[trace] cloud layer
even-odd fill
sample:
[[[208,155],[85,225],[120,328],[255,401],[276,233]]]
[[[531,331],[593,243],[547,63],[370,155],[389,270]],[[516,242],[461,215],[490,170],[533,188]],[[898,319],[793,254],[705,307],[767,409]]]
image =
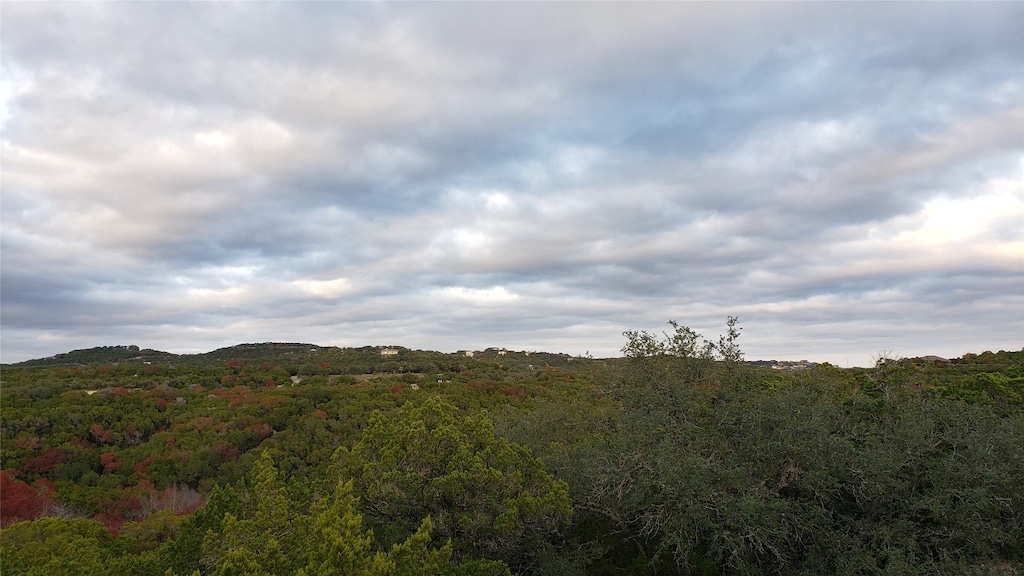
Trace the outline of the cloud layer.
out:
[[[878,353],[955,355],[1024,345],[1024,45],[1022,4],[728,4],[10,3],[4,6],[0,76],[2,100],[2,357],[6,363],[87,346],[127,343],[185,353],[252,341],[305,341],[325,345],[393,344],[443,350],[496,346],[617,356],[624,329],[659,329],[669,317],[714,337],[732,314],[746,327],[741,343],[749,358],[804,358],[864,366]]]

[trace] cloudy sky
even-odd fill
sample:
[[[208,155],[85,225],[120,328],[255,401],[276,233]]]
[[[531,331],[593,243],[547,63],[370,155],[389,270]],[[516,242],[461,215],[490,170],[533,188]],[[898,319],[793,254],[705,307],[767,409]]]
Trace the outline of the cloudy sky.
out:
[[[1024,3],[487,3],[4,3],[0,17],[2,362],[13,362],[96,345],[131,344],[176,352],[200,352],[244,342],[293,341],[342,346],[391,344],[444,351],[498,347],[618,356],[625,329],[662,330],[670,318],[717,338],[728,316],[739,316],[747,359],[805,359],[866,366],[881,352],[904,356],[1022,349],[1024,335]]]

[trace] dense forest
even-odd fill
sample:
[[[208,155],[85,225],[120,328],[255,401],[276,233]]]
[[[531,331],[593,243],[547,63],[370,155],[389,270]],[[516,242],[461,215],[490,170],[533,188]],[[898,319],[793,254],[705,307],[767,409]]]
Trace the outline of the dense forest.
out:
[[[2,367],[0,393],[0,572],[6,575],[167,575],[328,574],[413,575],[1009,574],[1024,573],[1024,352],[986,352],[953,359],[880,357],[874,367],[846,369],[824,364],[801,370],[775,370],[743,361],[735,318],[728,319],[726,334],[712,341],[672,322],[668,333],[626,332],[622,358],[607,359],[489,349],[471,356],[392,347],[338,348],[301,344],[249,344],[196,355],[178,355],[130,346],[94,348]]]

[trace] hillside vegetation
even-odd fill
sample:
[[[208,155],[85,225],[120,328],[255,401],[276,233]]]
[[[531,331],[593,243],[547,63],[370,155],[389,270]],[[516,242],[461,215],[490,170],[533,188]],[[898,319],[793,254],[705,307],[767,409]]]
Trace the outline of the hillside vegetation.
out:
[[[678,575],[697,574],[1018,574],[1024,572],[1024,352],[973,353],[952,360],[883,358],[869,369],[842,369],[826,364],[799,371],[775,370],[743,363],[736,320],[730,317],[725,334],[712,342],[673,322],[669,334],[625,333],[624,358],[598,359],[491,349],[470,356],[392,347],[397,353],[383,356],[379,347],[341,348],[275,343],[242,345],[195,355],[178,355],[125,345],[81,350],[2,368],[0,392],[0,571],[5,575],[439,574]]]

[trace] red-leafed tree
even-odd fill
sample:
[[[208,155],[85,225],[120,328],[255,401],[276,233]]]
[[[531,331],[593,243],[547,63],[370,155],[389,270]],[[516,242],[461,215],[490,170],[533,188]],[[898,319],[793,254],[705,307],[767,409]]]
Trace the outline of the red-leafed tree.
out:
[[[31,472],[37,472],[41,474],[45,474],[49,472],[58,465],[64,463],[67,459],[67,454],[63,449],[53,447],[47,450],[42,454],[27,460],[25,466],[25,470]]]
[[[109,512],[102,512],[93,517],[93,520],[102,523],[107,530],[112,536],[117,537],[125,521],[120,512],[121,511],[111,511]]]
[[[0,527],[5,527],[14,522],[37,519],[53,502],[54,489],[52,484],[45,480],[40,480],[31,486],[15,478],[15,473],[11,470],[3,470],[0,474]]]
[[[248,436],[249,436],[257,443],[262,441],[274,434],[274,429],[266,423],[258,423],[247,426],[245,430]]]
[[[13,443],[15,447],[21,450],[35,450],[40,446],[39,437],[32,435],[23,435],[16,438]]]
[[[241,454],[241,450],[230,446],[224,443],[220,443],[215,446],[214,449],[224,460],[233,460],[238,458]]]
[[[140,474],[145,474],[147,469],[149,465],[158,460],[157,456],[152,455],[148,456],[136,463],[133,469],[135,473]]]
[[[114,435],[113,431],[104,429],[104,427],[100,424],[96,423],[90,426],[89,431],[90,433],[97,442],[103,444],[110,444],[114,442]]]
[[[103,473],[106,474],[114,471],[121,466],[122,462],[120,458],[114,452],[105,452],[100,455],[100,462],[103,467]]]

